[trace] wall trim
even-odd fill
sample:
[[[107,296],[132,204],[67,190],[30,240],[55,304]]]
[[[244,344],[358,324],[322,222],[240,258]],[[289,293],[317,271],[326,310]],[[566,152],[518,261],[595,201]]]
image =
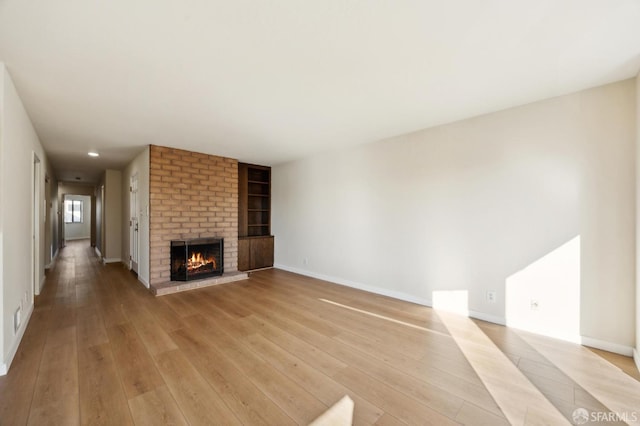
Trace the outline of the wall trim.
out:
[[[65,238],[66,241],[82,240],[86,240],[90,239],[90,236],[79,236],[81,237],[77,237]]]
[[[150,288],[150,283],[139,274],[141,273],[136,273],[137,278],[146,288]],[[132,271],[131,260],[127,261],[123,260],[122,265],[130,271]]]
[[[139,274],[138,275],[138,279],[146,288],[150,288],[150,283]]]
[[[40,282],[38,295],[39,294],[43,291],[44,285],[46,281],[46,276],[44,273]]]
[[[506,326],[506,319],[503,317],[493,315],[476,311],[469,310],[469,317],[488,322],[504,326]]]
[[[432,301],[404,293],[372,286],[340,278],[318,273],[281,264],[273,264],[275,268],[302,275],[357,289],[425,306],[432,307]],[[581,336],[577,339],[571,342],[583,345],[631,357],[632,355],[640,372],[640,353],[630,346],[623,345],[583,336]],[[476,311],[468,310],[468,316],[476,319],[506,326],[506,318]],[[565,339],[561,340],[570,341]]]
[[[432,301],[427,299],[414,296],[403,292],[399,292],[368,285],[353,281],[317,273],[310,271],[296,268],[281,264],[274,264],[274,268],[280,269],[301,275],[306,276],[357,289],[389,297],[408,302],[414,303],[432,308]],[[501,325],[506,325],[506,321],[504,317],[497,316],[476,311],[469,310],[467,314],[469,317]]]
[[[50,262],[46,265],[45,264],[45,269],[50,269],[53,265],[54,264],[59,252],[59,248],[57,248]]]
[[[15,356],[24,335],[34,309],[34,304],[32,303],[29,308],[26,315],[16,336],[17,337],[14,341],[6,359],[4,363],[0,364],[0,376],[6,375]]]
[[[102,258],[103,264],[112,263],[122,262],[122,259],[120,258]]]
[[[372,286],[353,281],[340,278],[317,273],[280,264],[274,264],[274,268],[283,270],[301,275],[310,277],[353,288],[389,297],[430,307],[432,306],[431,300],[418,297],[404,293]]]
[[[630,357],[633,356],[634,349],[631,346],[623,345],[606,341],[589,337],[581,336],[580,340],[580,344],[586,346],[611,352]]]
[[[100,251],[97,246],[94,246],[94,249],[96,254],[100,259],[102,256],[102,255]]]

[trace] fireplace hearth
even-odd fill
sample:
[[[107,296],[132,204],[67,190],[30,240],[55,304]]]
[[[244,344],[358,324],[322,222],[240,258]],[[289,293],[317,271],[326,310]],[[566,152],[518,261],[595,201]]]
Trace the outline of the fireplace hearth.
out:
[[[223,238],[198,238],[200,239],[176,240],[171,240],[171,281],[184,281],[197,280],[209,277],[222,275],[224,270],[223,263]]]

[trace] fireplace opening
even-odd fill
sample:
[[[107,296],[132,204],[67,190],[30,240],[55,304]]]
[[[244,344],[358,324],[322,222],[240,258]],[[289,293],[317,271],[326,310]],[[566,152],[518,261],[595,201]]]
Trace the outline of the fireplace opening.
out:
[[[171,241],[171,281],[184,281],[195,280],[223,274],[223,238],[199,238],[201,239],[177,240]]]

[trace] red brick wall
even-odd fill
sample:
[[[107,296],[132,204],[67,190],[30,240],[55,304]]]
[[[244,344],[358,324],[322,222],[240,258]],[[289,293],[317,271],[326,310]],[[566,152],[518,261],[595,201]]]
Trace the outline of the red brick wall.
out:
[[[170,240],[205,237],[224,237],[224,272],[237,271],[238,223],[238,160],[176,149],[151,145],[150,150],[150,284],[157,284],[170,280]]]

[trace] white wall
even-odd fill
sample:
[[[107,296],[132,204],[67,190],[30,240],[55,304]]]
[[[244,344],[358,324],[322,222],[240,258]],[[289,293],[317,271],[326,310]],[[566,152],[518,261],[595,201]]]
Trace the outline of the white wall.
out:
[[[107,263],[112,262],[120,262],[122,259],[122,219],[122,173],[118,170],[105,170],[104,185],[105,190],[103,210],[104,232],[104,240],[103,244],[104,248],[103,255],[103,261]]]
[[[10,76],[4,65],[0,64],[0,86],[3,94],[0,110],[0,138],[1,142],[0,171],[0,221],[1,239],[0,258],[0,286],[2,297],[0,317],[2,322],[0,330],[0,373],[4,372],[13,358],[33,308],[34,289],[32,282],[32,248],[31,244],[32,224],[31,215],[32,207],[33,177],[32,168],[34,151],[41,161],[40,179],[37,183],[42,200],[44,200],[44,182],[45,170],[50,170],[39,139],[25,110]],[[44,246],[45,242],[44,221],[45,209],[41,207],[39,221],[40,244],[38,248],[39,256],[39,264],[36,269],[38,283],[42,283],[44,276]],[[13,316],[16,309],[22,305],[22,325],[16,334],[13,329]]]
[[[45,182],[45,193],[48,197],[46,206],[45,219],[45,262],[46,268],[51,267],[58,250],[59,245],[58,200],[58,183],[51,166],[47,172],[49,182]]]
[[[5,374],[8,367],[5,360],[4,343],[4,316],[5,312],[4,307],[4,271],[3,267],[4,259],[3,249],[4,245],[4,236],[3,232],[4,222],[4,180],[4,160],[6,156],[4,148],[5,108],[5,68],[4,64],[0,62],[0,374]]]
[[[147,146],[134,160],[125,167],[122,174],[122,245],[123,261],[128,268],[129,266],[130,244],[130,231],[129,227],[130,207],[130,194],[129,189],[131,178],[135,173],[138,177],[138,197],[139,209],[138,213],[139,227],[139,255],[138,278],[147,287],[149,287],[149,218],[148,214],[149,200],[149,164],[150,150]]]
[[[429,304],[434,290],[468,290],[468,306],[473,315],[504,323],[505,310],[505,280],[580,235],[581,334],[595,341],[630,350],[634,342],[634,263],[635,237],[634,200],[635,80],[626,81],[405,135],[377,143],[327,153],[273,167],[273,228],[276,239],[276,266]],[[497,291],[497,303],[487,302],[486,291]]]
[[[91,236],[91,197],[89,196],[67,194],[64,200],[79,200],[83,202],[83,222],[79,223],[64,223],[65,231],[65,240],[89,239]],[[62,206],[62,210],[64,211],[64,206]]]
[[[637,366],[640,371],[640,71],[636,78],[636,332],[634,358]]]
[[[104,249],[104,240],[103,236],[104,232],[104,222],[103,218],[104,212],[103,206],[104,202],[103,200],[104,196],[104,182],[102,181],[99,185],[95,187],[95,196],[94,194],[95,202],[95,247],[97,252],[99,252],[100,257],[103,257]]]

